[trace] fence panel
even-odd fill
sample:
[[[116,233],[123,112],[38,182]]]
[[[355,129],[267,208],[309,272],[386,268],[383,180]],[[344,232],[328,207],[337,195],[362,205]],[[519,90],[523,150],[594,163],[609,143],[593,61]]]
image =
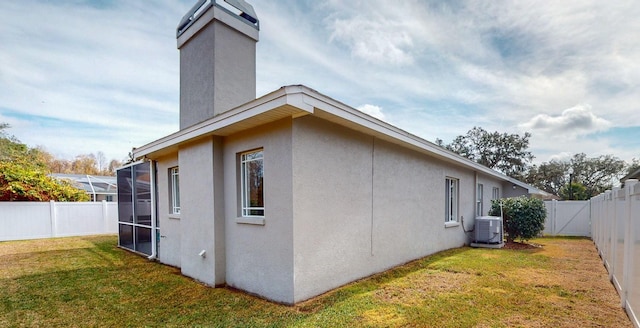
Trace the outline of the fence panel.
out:
[[[640,215],[640,182],[626,189],[629,193],[629,200],[627,209],[629,226],[629,231],[626,232],[629,237],[629,241],[627,251],[626,275],[628,282],[626,287],[628,297],[623,305],[626,309],[629,316],[636,327],[640,327],[640,322],[637,314],[640,309],[640,229],[639,225]]]
[[[612,281],[619,293],[622,289],[624,261],[625,243],[625,234],[627,227],[625,207],[626,209],[625,193],[625,189],[615,188],[612,192],[613,211],[611,223],[612,237],[611,262],[611,275],[613,279]]]
[[[547,217],[545,224],[544,234],[552,236],[562,235],[569,236],[582,236],[591,237],[591,210],[590,201],[559,201],[554,200],[550,201],[544,201],[547,213]]]
[[[49,203],[25,202],[0,202],[0,241],[20,239],[24,239],[47,238],[51,236],[52,227],[51,216],[51,208]],[[30,238],[21,238],[21,236],[27,236]]]
[[[117,233],[117,202],[101,202],[0,202],[0,241],[32,239],[84,235]]]
[[[636,314],[640,311],[640,203],[640,185],[636,179],[630,179],[625,182],[624,188],[614,188],[614,190],[603,193],[591,199],[592,229],[593,239],[605,266],[609,273],[609,277],[619,294],[620,298],[620,303],[625,309],[634,325],[640,328],[640,320]]]

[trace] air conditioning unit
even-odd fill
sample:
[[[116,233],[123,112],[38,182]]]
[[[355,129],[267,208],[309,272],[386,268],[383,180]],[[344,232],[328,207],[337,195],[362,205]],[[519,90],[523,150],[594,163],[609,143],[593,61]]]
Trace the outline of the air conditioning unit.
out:
[[[482,216],[480,217],[476,217],[474,230],[475,234],[475,239],[471,246],[478,247],[487,247],[498,248],[503,246],[503,221],[501,217],[491,216]]]

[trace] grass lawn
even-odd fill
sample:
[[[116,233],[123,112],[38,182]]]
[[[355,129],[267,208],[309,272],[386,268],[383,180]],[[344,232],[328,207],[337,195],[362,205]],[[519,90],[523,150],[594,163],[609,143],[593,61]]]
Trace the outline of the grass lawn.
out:
[[[546,238],[531,240],[544,247],[524,250],[460,248],[442,252],[348,285],[296,306],[279,305],[227,288],[211,288],[180,275],[179,269],[158,264],[117,248],[116,236],[93,236],[86,237],[0,242],[0,326],[148,326],[277,327],[416,327],[632,327],[607,276],[592,242],[586,239]]]

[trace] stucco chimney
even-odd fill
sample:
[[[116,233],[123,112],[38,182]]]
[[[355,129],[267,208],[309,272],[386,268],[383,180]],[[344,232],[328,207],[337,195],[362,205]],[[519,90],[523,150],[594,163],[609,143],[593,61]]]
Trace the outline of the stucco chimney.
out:
[[[242,104],[255,99],[256,95],[256,45],[259,33],[259,22],[252,6],[243,0],[201,0],[183,17],[177,29],[177,46],[180,51],[180,130],[220,114]]]

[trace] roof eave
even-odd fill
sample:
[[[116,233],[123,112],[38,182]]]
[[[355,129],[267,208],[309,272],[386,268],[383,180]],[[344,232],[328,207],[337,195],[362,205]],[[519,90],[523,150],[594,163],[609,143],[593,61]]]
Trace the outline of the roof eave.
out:
[[[373,135],[394,143],[403,145],[447,162],[454,163],[475,171],[512,183],[526,189],[530,193],[540,193],[537,188],[479,164],[419,137],[369,115],[302,85],[293,85],[283,87],[273,92],[207,120],[132,150],[135,159],[145,157],[153,159],[175,151],[182,145],[208,136],[217,135],[224,136],[262,124],[289,116],[293,118],[310,114],[362,132]]]

